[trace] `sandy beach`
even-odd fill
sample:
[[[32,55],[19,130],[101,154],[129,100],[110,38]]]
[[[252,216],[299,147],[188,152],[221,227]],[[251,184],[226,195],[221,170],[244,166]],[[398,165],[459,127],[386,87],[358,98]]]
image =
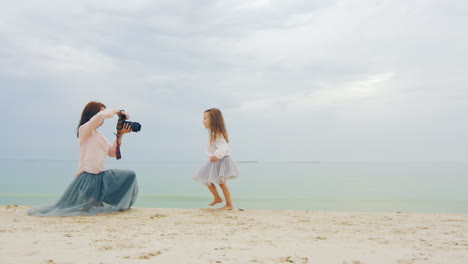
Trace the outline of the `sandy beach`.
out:
[[[271,263],[352,264],[389,263],[402,264],[423,263],[468,264],[468,214],[434,214],[335,212],[268,210],[244,210],[222,211],[214,209],[177,209],[137,208],[109,215],[68,217],[34,217],[26,215],[27,206],[9,205],[0,205],[0,263],[49,263],[179,263]]]

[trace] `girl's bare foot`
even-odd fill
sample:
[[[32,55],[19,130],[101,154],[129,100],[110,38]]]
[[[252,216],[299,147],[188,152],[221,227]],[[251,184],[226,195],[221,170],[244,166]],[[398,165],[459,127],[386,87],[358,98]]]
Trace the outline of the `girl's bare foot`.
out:
[[[216,200],[215,198],[213,202],[208,205],[213,206],[216,204],[223,202],[222,198],[217,198]]]
[[[225,205],[225,206],[218,209],[222,210],[233,210],[234,207],[229,205]]]

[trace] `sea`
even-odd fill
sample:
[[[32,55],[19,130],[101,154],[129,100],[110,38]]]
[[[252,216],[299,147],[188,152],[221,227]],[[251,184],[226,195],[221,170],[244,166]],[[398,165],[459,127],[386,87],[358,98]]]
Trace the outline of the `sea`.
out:
[[[281,162],[237,161],[240,171],[240,178],[228,181],[235,207],[245,209],[274,210],[295,210],[353,212],[463,213],[468,213],[468,163],[460,162],[407,162]],[[207,188],[192,179],[192,175],[202,166],[203,162],[185,162],[131,161],[106,161],[107,168],[130,169],[136,172],[139,186],[139,194],[135,206],[143,208],[208,208],[212,198]],[[36,205],[53,203],[60,197],[72,180],[77,167],[77,161],[61,160],[0,160],[0,204]]]

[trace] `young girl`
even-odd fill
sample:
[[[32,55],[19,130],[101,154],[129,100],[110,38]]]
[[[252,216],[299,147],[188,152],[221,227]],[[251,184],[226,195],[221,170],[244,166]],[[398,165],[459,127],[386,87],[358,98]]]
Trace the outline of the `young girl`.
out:
[[[196,180],[207,186],[214,198],[213,202],[208,205],[213,206],[224,201],[219,195],[215,184],[218,184],[222,190],[226,201],[226,205],[219,209],[226,210],[233,210],[233,206],[229,189],[225,180],[239,177],[239,171],[236,165],[230,156],[230,150],[228,144],[229,140],[221,111],[216,108],[212,108],[205,111],[204,114],[203,124],[210,131],[209,143],[207,148],[207,152],[210,159],[193,177]]]

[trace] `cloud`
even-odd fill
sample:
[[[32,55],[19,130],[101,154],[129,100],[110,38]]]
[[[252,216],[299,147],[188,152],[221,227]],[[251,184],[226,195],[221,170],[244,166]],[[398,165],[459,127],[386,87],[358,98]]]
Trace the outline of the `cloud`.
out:
[[[251,112],[252,111],[258,111],[267,112],[274,111],[277,106],[284,110],[284,108],[291,108],[297,111],[302,111],[308,108],[324,107],[338,105],[351,105],[361,103],[365,99],[380,100],[382,96],[387,96],[386,92],[389,87],[385,84],[394,77],[394,73],[390,72],[371,76],[362,80],[358,80],[337,85],[332,87],[326,86],[309,92],[284,94],[278,96],[243,102],[240,107],[243,111]]]
[[[184,145],[195,148],[200,122],[200,112],[213,106],[222,108],[233,124],[234,135],[252,145],[251,136],[262,137],[246,128],[262,124],[260,131],[272,131],[269,140],[287,143],[289,128],[302,126],[300,131],[315,132],[310,124],[319,124],[325,134],[316,136],[327,143],[342,137],[342,142],[351,142],[356,138],[348,135],[365,135],[359,145],[373,144],[371,131],[381,135],[371,124],[378,123],[381,128],[406,130],[399,138],[418,139],[421,131],[434,131],[435,124],[448,130],[467,131],[467,127],[458,124],[466,110],[466,85],[468,78],[464,71],[468,57],[468,36],[461,33],[468,19],[468,4],[458,0],[417,2],[405,1],[299,1],[156,1],[142,0],[129,2],[95,1],[67,1],[34,2],[18,1],[5,3],[0,11],[0,84],[3,92],[1,110],[9,114],[0,121],[20,119],[19,128],[30,129],[26,118],[46,115],[50,118],[40,123],[59,131],[62,125],[73,131],[77,114],[89,100],[100,100],[110,107],[126,108],[147,129],[153,129],[168,138],[184,138]],[[273,151],[266,146],[259,146],[255,152],[268,158]],[[447,159],[467,153],[460,149],[440,157]],[[353,156],[365,158],[376,156],[369,149]],[[249,147],[238,146],[240,152],[249,155]],[[145,153],[152,153],[152,145],[144,143]],[[305,140],[308,136],[299,132],[294,138]],[[440,132],[432,141],[452,134]],[[7,150],[20,154],[13,143]],[[424,148],[417,146],[414,150],[424,156]],[[168,142],[150,141],[171,148]],[[291,154],[308,151],[291,148]],[[312,149],[315,145],[303,143],[304,148]],[[138,140],[148,141],[143,132]],[[324,149],[332,159],[334,151]],[[36,144],[32,139],[24,144]],[[16,136],[13,132],[7,132],[10,137]],[[18,107],[16,112],[7,111]]]

